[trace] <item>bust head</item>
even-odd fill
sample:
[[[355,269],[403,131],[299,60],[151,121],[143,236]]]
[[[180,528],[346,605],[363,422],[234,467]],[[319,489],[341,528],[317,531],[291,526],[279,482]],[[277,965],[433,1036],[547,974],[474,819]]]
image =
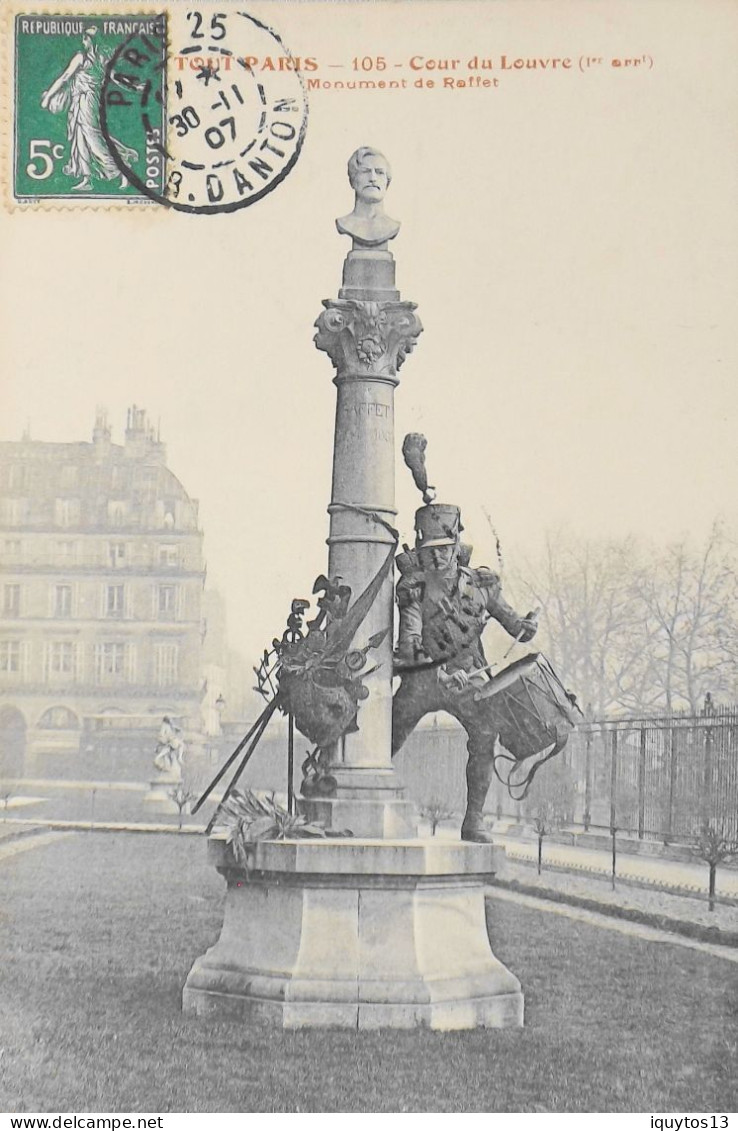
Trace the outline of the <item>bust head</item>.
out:
[[[348,163],[348,175],[349,181],[356,194],[356,200],[368,205],[381,202],[391,181],[392,175],[389,163],[381,152],[370,147],[360,147],[351,156]]]
[[[384,198],[391,179],[390,164],[381,152],[371,147],[365,146],[357,149],[350,158],[348,164],[348,176],[355,195],[353,212],[336,220],[338,232],[351,236],[353,241],[353,250],[386,250],[388,241],[397,235],[401,224],[386,215],[384,208]]]

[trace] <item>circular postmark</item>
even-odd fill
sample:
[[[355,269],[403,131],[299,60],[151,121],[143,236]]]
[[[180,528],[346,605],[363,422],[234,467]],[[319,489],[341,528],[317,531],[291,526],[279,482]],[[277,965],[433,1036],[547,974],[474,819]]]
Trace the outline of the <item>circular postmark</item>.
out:
[[[298,63],[273,30],[245,12],[223,13],[204,5],[190,11],[175,8],[157,20],[154,31],[134,33],[118,48],[106,67],[101,102],[101,127],[112,156],[124,176],[149,198],[182,211],[207,214],[232,211],[254,203],[279,185],[298,160],[307,124],[307,100]],[[146,138],[146,169],[132,167],[128,138],[143,126]]]

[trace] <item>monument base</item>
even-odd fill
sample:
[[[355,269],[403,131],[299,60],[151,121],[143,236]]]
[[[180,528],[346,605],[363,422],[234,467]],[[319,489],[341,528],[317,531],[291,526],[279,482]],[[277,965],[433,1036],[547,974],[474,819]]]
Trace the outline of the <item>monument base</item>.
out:
[[[160,813],[175,814],[179,813],[179,808],[170,793],[181,781],[180,775],[169,775],[161,773],[151,780],[149,791],[144,795],[142,802],[151,813]]]
[[[362,301],[376,301],[398,302],[401,294],[395,287],[395,263],[393,255],[387,250],[355,250],[349,252],[344,262],[343,275],[343,284],[339,292],[339,299],[354,299]]]
[[[425,1027],[441,1030],[518,1027],[523,1025],[523,996],[519,982],[492,953],[486,928],[484,886],[497,871],[494,846],[435,840],[314,840],[257,842],[251,851],[248,868],[236,867],[223,838],[210,838],[209,849],[212,860],[228,881],[224,921],[219,941],[194,963],[183,991],[184,1012],[264,1019],[284,1028],[337,1027],[360,1029]]]
[[[300,797],[298,804],[299,810],[310,820],[318,823],[327,829],[352,832],[353,836],[365,839],[383,839],[399,840],[417,836],[418,818],[415,805],[407,799],[406,787],[399,785],[395,769],[369,769],[331,765],[328,772],[335,778],[337,787],[335,796],[312,795]]]

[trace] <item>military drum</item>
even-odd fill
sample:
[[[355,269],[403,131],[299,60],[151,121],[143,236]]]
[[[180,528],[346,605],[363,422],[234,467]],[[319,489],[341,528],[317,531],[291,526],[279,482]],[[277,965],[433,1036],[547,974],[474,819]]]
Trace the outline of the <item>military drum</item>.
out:
[[[565,745],[569,734],[584,717],[573,694],[567,691],[557,676],[548,660],[540,653],[534,653],[514,662],[498,674],[482,689],[474,694],[475,701],[488,701],[499,728],[499,741],[516,761],[521,762],[555,745],[549,756],[560,752]]]

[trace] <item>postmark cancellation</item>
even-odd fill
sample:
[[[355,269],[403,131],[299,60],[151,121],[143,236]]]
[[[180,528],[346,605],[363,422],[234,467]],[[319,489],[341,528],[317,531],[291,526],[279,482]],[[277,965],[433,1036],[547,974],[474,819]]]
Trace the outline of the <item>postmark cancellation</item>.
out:
[[[62,207],[156,204],[193,213],[232,211],[256,202],[279,185],[297,161],[307,126],[307,99],[298,64],[275,30],[231,4],[172,4],[160,12],[136,12],[122,0],[116,8],[90,10],[81,5],[49,11],[26,8],[12,13],[12,88],[6,125],[8,194],[11,204]],[[251,62],[267,54],[276,61],[270,73],[257,72]]]

